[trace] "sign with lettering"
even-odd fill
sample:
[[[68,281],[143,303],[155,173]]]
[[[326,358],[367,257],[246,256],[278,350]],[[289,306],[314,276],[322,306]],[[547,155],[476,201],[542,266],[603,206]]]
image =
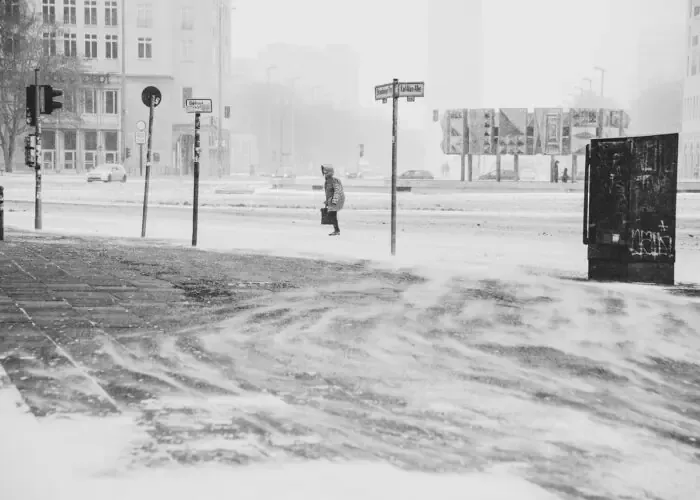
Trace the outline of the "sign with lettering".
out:
[[[384,101],[390,98],[393,98],[393,83],[381,85],[375,87],[375,100],[382,100]]]
[[[399,87],[398,91],[399,97],[409,97],[413,98],[418,97],[424,97],[424,82],[407,82],[403,83],[399,83]]]
[[[186,99],[185,103],[186,113],[212,113],[213,107],[211,99]]]
[[[136,131],[135,134],[135,143],[138,144],[145,144],[146,142],[146,132],[144,131]]]

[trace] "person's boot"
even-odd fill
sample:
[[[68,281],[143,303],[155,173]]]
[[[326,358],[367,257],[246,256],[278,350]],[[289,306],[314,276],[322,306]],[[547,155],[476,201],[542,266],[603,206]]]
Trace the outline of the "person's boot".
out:
[[[333,231],[333,232],[328,235],[330,236],[338,236],[340,235],[340,231]]]

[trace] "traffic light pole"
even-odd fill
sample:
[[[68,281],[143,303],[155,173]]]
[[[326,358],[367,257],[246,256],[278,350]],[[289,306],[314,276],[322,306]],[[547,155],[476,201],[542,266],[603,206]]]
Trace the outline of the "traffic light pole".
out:
[[[39,86],[39,69],[35,68],[35,108],[36,120],[35,131],[36,137],[35,162],[35,230],[42,230],[42,166],[41,162],[42,154],[41,144],[42,142],[41,133],[41,113],[40,96],[41,90]]]

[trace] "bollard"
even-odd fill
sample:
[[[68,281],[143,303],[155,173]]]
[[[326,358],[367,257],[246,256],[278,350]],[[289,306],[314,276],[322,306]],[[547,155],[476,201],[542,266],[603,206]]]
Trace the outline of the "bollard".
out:
[[[0,185],[0,241],[4,241],[4,187]]]

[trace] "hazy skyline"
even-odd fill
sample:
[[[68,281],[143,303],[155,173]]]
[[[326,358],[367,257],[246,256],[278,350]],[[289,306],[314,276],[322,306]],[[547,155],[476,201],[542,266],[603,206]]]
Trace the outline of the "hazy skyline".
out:
[[[519,107],[556,106],[566,102],[576,86],[584,86],[583,77],[594,78],[594,90],[599,88],[598,74],[592,68],[597,65],[607,68],[605,94],[624,106],[633,100],[646,83],[639,80],[640,56],[639,51],[646,32],[684,29],[686,2],[682,0],[528,0],[484,0],[483,24],[484,32],[484,105],[490,107]],[[373,87],[396,77],[405,80],[426,80],[426,92],[430,92],[430,83],[427,79],[427,1],[357,0],[350,2],[330,2],[326,0],[239,0],[233,19],[233,51],[236,56],[254,57],[265,45],[278,42],[305,45],[348,44],[359,54],[361,62],[360,76],[361,105],[373,105]],[[424,112],[422,103],[402,108],[403,116],[413,122]],[[461,57],[469,59],[455,36],[455,55],[445,54],[457,63]],[[657,52],[672,51],[672,47],[660,46]]]

